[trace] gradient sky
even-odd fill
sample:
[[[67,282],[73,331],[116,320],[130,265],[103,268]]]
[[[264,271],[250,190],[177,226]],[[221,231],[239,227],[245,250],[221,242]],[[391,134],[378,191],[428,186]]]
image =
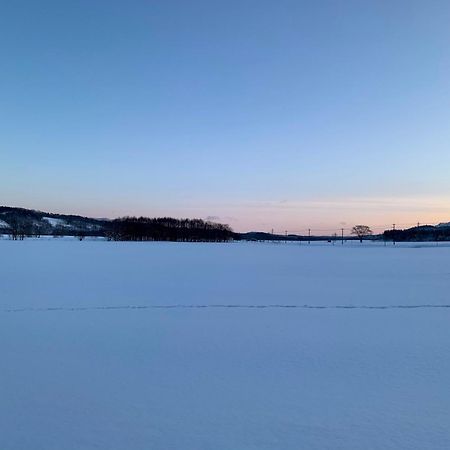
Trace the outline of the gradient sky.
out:
[[[300,232],[306,229],[329,230],[364,222],[375,227],[450,220],[450,1],[321,1],[257,0],[253,1],[89,0],[19,0],[0,4],[0,204],[105,217],[136,215],[217,218],[239,231],[252,229]]]

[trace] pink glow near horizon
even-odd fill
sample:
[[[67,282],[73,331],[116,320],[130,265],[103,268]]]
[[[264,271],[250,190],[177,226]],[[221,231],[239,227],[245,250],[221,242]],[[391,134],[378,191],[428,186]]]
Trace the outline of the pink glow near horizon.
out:
[[[25,204],[12,204],[10,205],[64,214],[77,214],[100,218],[114,218],[128,215],[137,216],[159,217],[164,216],[198,218],[229,224],[237,232],[254,231],[274,232],[281,234],[287,233],[307,234],[309,228],[313,234],[340,232],[343,227],[347,233],[355,224],[368,224],[376,233],[391,228],[395,222],[397,228],[407,228],[422,224],[434,224],[450,221],[450,199],[429,197],[430,198],[378,198],[300,201],[282,201],[250,202],[231,204],[207,202],[207,204],[181,203],[175,207],[169,208],[160,205],[153,207],[145,204],[119,205],[112,205],[108,203],[93,204],[91,202],[81,207],[68,204],[62,208],[50,203],[37,205]]]

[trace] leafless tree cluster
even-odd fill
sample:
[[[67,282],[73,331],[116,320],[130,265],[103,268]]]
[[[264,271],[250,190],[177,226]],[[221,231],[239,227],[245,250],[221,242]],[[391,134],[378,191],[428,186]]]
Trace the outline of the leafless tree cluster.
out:
[[[217,242],[225,242],[233,239],[234,234],[229,226],[198,219],[189,219],[130,217],[124,217],[111,222],[110,229],[107,233],[109,239],[116,240],[143,241],[171,241],[194,242],[204,241]]]

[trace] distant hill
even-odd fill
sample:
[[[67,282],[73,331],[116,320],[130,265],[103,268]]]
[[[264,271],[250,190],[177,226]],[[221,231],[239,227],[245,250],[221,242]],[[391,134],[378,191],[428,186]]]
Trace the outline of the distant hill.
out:
[[[264,232],[253,232],[240,233],[240,239],[250,241],[324,241],[339,240],[340,238],[336,236],[310,236],[291,234],[283,235],[285,234],[275,234]],[[353,239],[353,237],[346,237],[346,239]]]
[[[450,241],[450,223],[442,223],[435,226],[429,225],[425,225],[402,230],[386,230],[381,237],[386,240],[400,242],[405,241]]]
[[[77,235],[82,234],[86,236],[101,236],[109,222],[105,220],[100,220],[74,215],[67,215],[50,213],[34,210],[12,207],[0,206],[0,232],[18,237],[28,236],[51,235],[59,236],[68,235]]]

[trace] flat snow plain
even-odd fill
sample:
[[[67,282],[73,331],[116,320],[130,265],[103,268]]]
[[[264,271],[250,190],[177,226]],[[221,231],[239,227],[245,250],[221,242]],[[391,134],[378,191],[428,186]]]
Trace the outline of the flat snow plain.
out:
[[[15,241],[0,240],[0,450],[163,450],[436,449],[450,449],[450,306],[450,246],[427,244],[382,245],[378,244],[280,244],[246,243],[222,244],[126,243],[67,239]]]

